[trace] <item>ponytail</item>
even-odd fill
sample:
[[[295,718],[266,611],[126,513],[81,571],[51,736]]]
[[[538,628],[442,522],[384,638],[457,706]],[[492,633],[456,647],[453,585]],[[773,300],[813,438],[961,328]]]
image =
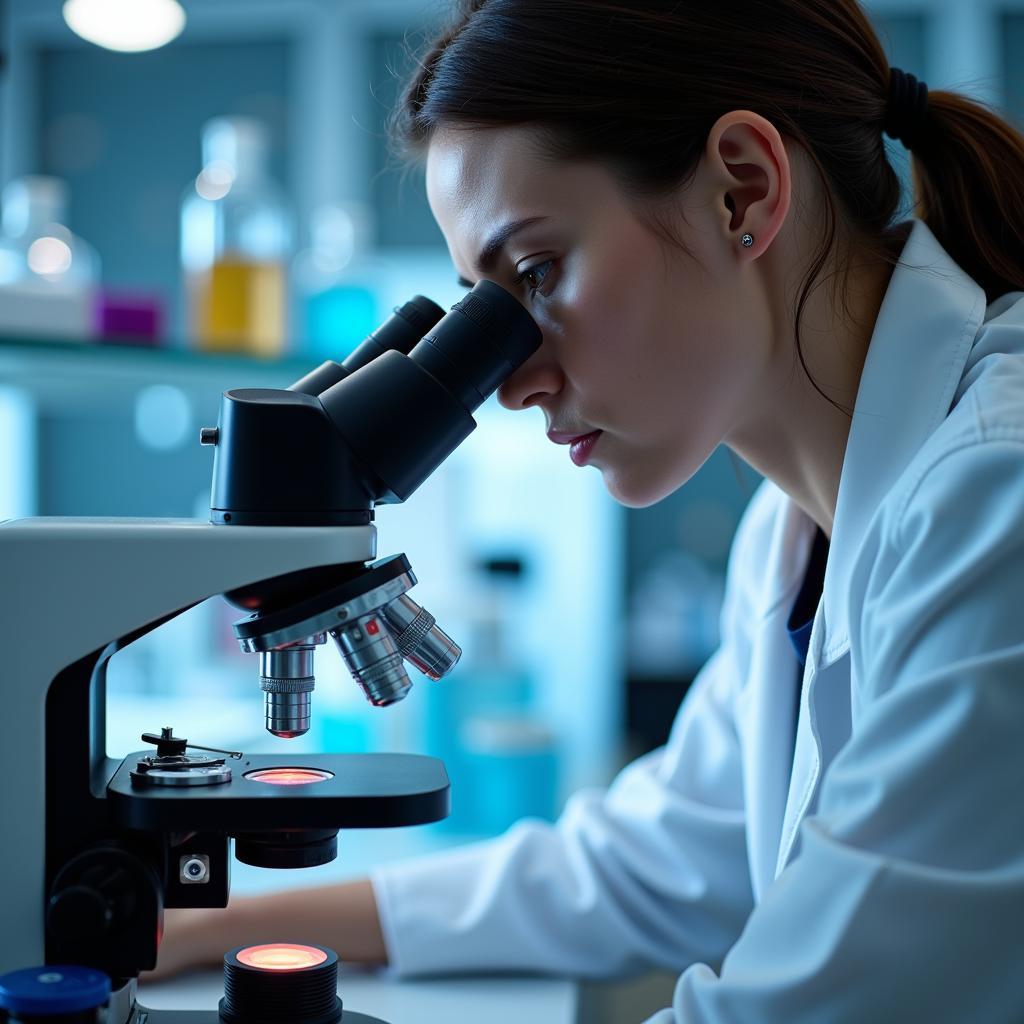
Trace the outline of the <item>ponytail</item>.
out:
[[[953,92],[937,90],[930,93],[927,131],[912,155],[916,215],[924,221],[953,260],[983,288],[989,302],[1009,291],[1024,290],[1024,136],[982,103]]]

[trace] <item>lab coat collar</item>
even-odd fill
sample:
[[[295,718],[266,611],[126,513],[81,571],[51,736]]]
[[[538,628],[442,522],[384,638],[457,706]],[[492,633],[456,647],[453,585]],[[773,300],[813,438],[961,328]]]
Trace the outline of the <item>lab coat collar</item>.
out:
[[[925,441],[947,415],[985,311],[985,291],[955,264],[923,221],[912,219],[910,232],[882,303],[865,360],[841,474],[820,612],[825,620],[815,626],[807,661],[812,671],[840,658],[849,648],[848,597],[852,568],[866,531],[880,503]]]

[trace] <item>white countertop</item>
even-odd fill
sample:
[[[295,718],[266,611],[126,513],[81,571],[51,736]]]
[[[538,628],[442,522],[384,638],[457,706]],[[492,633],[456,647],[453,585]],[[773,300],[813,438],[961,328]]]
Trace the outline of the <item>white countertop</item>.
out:
[[[342,965],[339,976],[339,992],[346,1010],[378,1017],[390,1024],[479,1024],[484,1020],[491,1024],[576,1024],[578,1001],[577,984],[569,980],[525,977],[483,977],[398,981],[383,973],[368,972]],[[215,1009],[223,991],[222,971],[204,970],[189,973],[165,982],[140,984],[138,997],[140,1004],[151,1009],[176,1009],[180,1010]]]

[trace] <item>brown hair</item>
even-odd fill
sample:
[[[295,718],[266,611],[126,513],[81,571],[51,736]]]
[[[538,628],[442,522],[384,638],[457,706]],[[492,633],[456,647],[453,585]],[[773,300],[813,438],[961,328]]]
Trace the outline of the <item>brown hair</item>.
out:
[[[691,181],[713,124],[732,109],[752,109],[807,151],[825,188],[825,240],[809,271],[796,310],[798,353],[806,371],[799,340],[801,311],[836,242],[838,231],[857,242],[859,253],[895,264],[891,230],[900,205],[900,182],[886,156],[882,135],[887,113],[891,71],[881,43],[857,0],[733,0],[728,4],[688,0],[460,0],[454,22],[430,44],[390,121],[392,135],[405,155],[422,155],[437,128],[527,125],[537,128],[551,156],[602,161],[637,195],[668,195]],[[1024,287],[1024,137],[986,105],[950,91],[930,91],[925,122],[915,128],[913,159],[915,211],[954,260],[984,289],[988,300]]]

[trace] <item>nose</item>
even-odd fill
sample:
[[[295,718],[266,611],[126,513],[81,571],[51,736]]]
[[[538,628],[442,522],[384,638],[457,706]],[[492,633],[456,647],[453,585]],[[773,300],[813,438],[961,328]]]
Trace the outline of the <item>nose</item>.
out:
[[[507,409],[516,411],[542,404],[546,398],[556,395],[564,386],[564,377],[556,362],[552,358],[547,344],[542,342],[541,347],[500,385],[497,392],[498,402]]]

